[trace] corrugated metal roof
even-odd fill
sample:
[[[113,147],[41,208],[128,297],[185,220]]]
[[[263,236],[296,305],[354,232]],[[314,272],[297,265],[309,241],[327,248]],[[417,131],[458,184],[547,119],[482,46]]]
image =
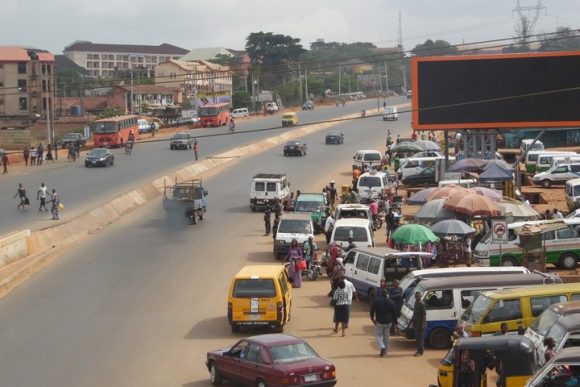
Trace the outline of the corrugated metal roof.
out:
[[[0,46],[0,62],[27,62],[31,61],[31,60],[28,54],[28,49],[26,48],[14,46]],[[34,52],[38,55],[39,61],[44,62],[55,62],[54,54],[47,52],[43,52],[35,49]]]
[[[160,55],[183,55],[187,53],[187,50],[170,44],[164,43],[158,46],[146,45],[116,44],[104,44],[88,42],[75,42],[65,48],[64,52],[78,51],[87,52],[105,52],[128,53],[157,54]]]
[[[235,56],[229,51],[223,47],[215,47],[211,48],[203,48],[193,49],[179,59],[181,60],[188,61],[207,60],[214,59],[218,55],[222,55]]]

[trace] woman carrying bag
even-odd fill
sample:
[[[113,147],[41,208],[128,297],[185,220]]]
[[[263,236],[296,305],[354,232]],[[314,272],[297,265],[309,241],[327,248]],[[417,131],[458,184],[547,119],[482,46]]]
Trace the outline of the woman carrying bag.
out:
[[[306,268],[306,261],[304,260],[303,249],[298,243],[296,239],[293,239],[291,243],[290,248],[284,260],[284,261],[289,263],[288,269],[290,278],[292,279],[293,288],[301,288],[301,271]]]

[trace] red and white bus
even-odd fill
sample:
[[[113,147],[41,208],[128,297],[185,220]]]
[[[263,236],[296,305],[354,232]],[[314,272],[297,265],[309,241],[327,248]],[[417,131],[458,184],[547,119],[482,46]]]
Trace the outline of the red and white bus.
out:
[[[228,103],[220,103],[216,104],[210,104],[200,107],[198,112],[200,119],[200,124],[204,127],[213,126],[215,127],[225,125],[229,122],[230,118],[230,107]]]
[[[134,115],[124,115],[120,116],[96,120],[93,125],[94,139],[94,145],[98,147],[116,147],[123,146],[128,140],[130,131],[133,133],[135,140],[139,140],[138,120],[138,116]]]

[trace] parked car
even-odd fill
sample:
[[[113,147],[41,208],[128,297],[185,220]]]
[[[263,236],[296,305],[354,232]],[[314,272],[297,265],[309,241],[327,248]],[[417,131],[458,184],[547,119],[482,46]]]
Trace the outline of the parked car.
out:
[[[271,114],[277,113],[279,110],[279,108],[276,102],[266,102],[264,105],[265,112]]]
[[[193,145],[193,139],[189,133],[185,132],[179,132],[174,135],[170,140],[170,148],[171,150],[178,149],[191,149]]]
[[[344,135],[342,132],[332,131],[334,132],[329,132],[326,136],[325,140],[325,144],[343,144],[344,142]]]
[[[84,146],[86,143],[86,139],[83,135],[79,133],[71,132],[72,133],[68,133],[64,134],[61,141],[62,147],[68,147],[69,144],[75,145],[77,141],[80,143],[80,146]]]
[[[421,171],[420,173],[411,175],[403,178],[402,183],[408,186],[414,186],[428,184],[435,184],[435,167],[428,167]]]
[[[543,172],[537,173],[534,176],[532,180],[534,184],[539,185],[545,188],[549,188],[553,185],[564,185],[568,181],[580,177],[580,163],[573,164],[560,164],[553,167]]]
[[[284,156],[294,155],[303,156],[307,154],[307,144],[303,142],[300,140],[293,140],[287,142],[284,147]]]
[[[147,120],[145,119],[138,119],[138,129],[139,133],[143,134],[144,133],[150,133],[152,130],[151,126]]]
[[[308,100],[305,102],[304,103],[302,107],[302,110],[313,110],[314,108],[314,104],[312,100]]]
[[[237,108],[232,111],[231,116],[235,118],[241,118],[249,116],[249,112],[248,108]]]
[[[88,167],[97,166],[101,166],[105,167],[114,165],[114,155],[112,151],[108,149],[104,148],[95,148],[88,152],[85,161],[85,165],[88,169]]]
[[[311,385],[322,386],[334,386],[336,382],[336,372],[334,364],[320,357],[309,344],[302,339],[294,336],[283,334],[267,334],[254,336],[240,340],[232,346],[208,352],[206,363],[209,372],[212,385],[221,385],[225,379],[240,384],[259,387],[288,385],[297,386],[307,386]]]

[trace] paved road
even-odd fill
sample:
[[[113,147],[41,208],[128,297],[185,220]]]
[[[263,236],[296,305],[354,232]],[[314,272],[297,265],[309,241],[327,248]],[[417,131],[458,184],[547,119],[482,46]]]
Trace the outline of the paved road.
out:
[[[242,161],[205,181],[209,191],[210,209],[205,220],[196,226],[168,228],[160,203],[153,203],[123,219],[93,238],[71,249],[54,263],[0,302],[0,385],[14,387],[43,386],[204,386],[209,384],[203,362],[206,351],[232,342],[236,337],[231,334],[225,318],[225,299],[231,276],[248,262],[273,262],[271,237],[264,237],[260,214],[253,214],[248,207],[248,194],[252,175],[257,172],[287,172],[293,189],[317,190],[333,177],[339,185],[350,180],[351,156],[359,149],[383,149],[386,124],[378,119],[366,119],[339,125],[347,140],[343,146],[325,146],[322,132],[306,138],[310,148],[307,157],[284,158],[280,149],[273,149]],[[297,291],[300,296],[288,331],[309,338],[321,353],[339,364],[340,386],[375,385],[376,378],[393,378],[407,385],[417,368],[431,363],[412,358],[413,344],[403,340],[399,345],[400,357],[395,353],[380,364],[374,348],[365,305],[357,306],[349,338],[330,338],[328,331],[330,315],[324,293],[328,290],[325,281],[320,280]],[[408,129],[408,116],[402,114],[400,121],[388,124],[396,132]],[[430,364],[419,385],[436,380]],[[434,364],[441,353],[436,353],[428,360]],[[381,231],[375,239],[384,245]],[[371,367],[370,371],[360,372],[364,367]]]
[[[86,169],[81,159],[74,164],[60,160],[58,166],[43,166],[24,168],[18,168],[17,172],[0,177],[0,235],[25,228],[37,229],[51,226],[50,215],[37,212],[36,192],[41,182],[45,182],[49,189],[56,188],[65,206],[62,217],[72,217],[87,210],[91,206],[96,206],[147,181],[166,172],[180,168],[193,161],[192,151],[169,151],[167,140],[143,144],[137,144],[134,155],[128,156],[121,150],[115,150],[115,165],[111,168],[98,168]],[[228,127],[192,130],[193,135],[200,136],[200,157],[206,157],[231,148],[290,130],[290,128],[244,133],[251,130],[280,127],[280,114],[246,122],[239,120],[235,134],[212,137],[202,137],[218,133],[229,134]],[[345,114],[350,114],[361,110],[363,106],[368,109],[376,107],[376,99],[359,102],[352,102],[343,107],[318,107],[312,111],[298,112],[300,123],[308,123],[329,120]],[[12,199],[19,182],[23,183],[31,200],[31,205],[25,213],[15,210],[19,199]],[[407,102],[403,97],[389,98],[391,104]]]

